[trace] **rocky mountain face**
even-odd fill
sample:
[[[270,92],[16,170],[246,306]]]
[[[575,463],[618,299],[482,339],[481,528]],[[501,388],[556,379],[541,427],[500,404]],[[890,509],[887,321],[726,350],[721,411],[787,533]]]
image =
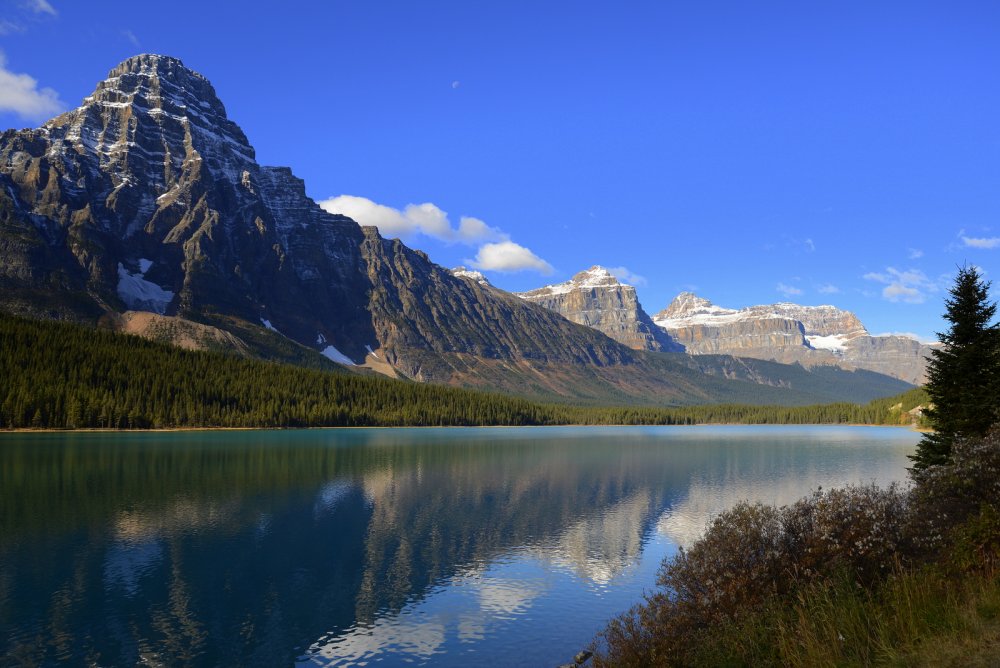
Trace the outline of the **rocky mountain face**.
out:
[[[516,294],[524,300],[538,304],[561,315],[571,321],[599,330],[611,338],[633,349],[655,351],[679,351],[683,349],[656,326],[640,304],[633,286],[622,283],[604,267],[594,266],[577,274],[570,281]]]
[[[821,379],[784,368],[744,375],[703,371],[682,355],[675,359],[646,351],[667,349],[670,340],[642,313],[632,287],[607,284],[591,288],[590,297],[567,297],[566,308],[582,313],[613,305],[612,315],[590,319],[629,343],[622,344],[534,302],[493,288],[482,276],[462,269],[451,272],[430,262],[427,256],[343,216],[328,214],[306,196],[304,185],[288,168],[260,166],[245,135],[227,115],[210,82],[172,57],[144,54],[124,61],[76,108],[34,129],[0,133],[0,309],[29,316],[97,323],[188,347],[216,349],[310,366],[361,367],[417,380],[502,390],[539,398],[563,397],[595,403],[671,404],[722,401],[796,404],[820,396],[844,397],[843,391]]]
[[[6,287],[4,300],[12,310],[29,310],[37,293],[54,290],[73,297],[46,308],[57,317],[89,318],[95,311],[141,310],[206,320],[225,314],[254,323],[281,323],[280,332],[298,341],[336,340],[348,355],[364,355],[363,341],[374,342],[374,333],[365,307],[366,273],[360,247],[365,235],[349,218],[329,215],[305,197],[303,184],[288,169],[258,166],[245,135],[227,116],[209,81],[172,58],[143,54],[121,63],[79,106],[36,129],[0,134],[0,279]]]
[[[739,310],[720,307],[701,297],[685,291],[678,295],[668,307],[654,316],[654,322],[684,347],[685,352],[695,355],[720,354],[771,360],[787,363],[798,362],[807,365],[834,364],[849,369],[865,369],[893,376],[910,383],[922,383],[925,377],[926,359],[932,348],[911,338],[902,336],[872,336],[854,314],[831,306],[803,306],[791,303],[751,306]]]
[[[123,329],[162,339],[177,331],[178,344],[229,347],[240,354],[288,348],[271,358],[302,361],[297,349],[347,365],[363,364],[416,379],[514,390],[531,387],[558,394],[587,383],[594,392],[644,393],[651,387],[667,396],[692,389],[668,375],[639,370],[637,380],[624,381],[636,363],[632,351],[598,333],[466,276],[455,276],[399,242],[388,241],[346,217],[328,214],[306,196],[303,183],[286,168],[260,166],[244,133],[231,121],[209,81],[169,56],[143,55],[124,60],[79,106],[36,129],[2,133],[0,145],[0,308],[25,315],[109,322]],[[162,318],[134,317],[132,312],[150,312]]]

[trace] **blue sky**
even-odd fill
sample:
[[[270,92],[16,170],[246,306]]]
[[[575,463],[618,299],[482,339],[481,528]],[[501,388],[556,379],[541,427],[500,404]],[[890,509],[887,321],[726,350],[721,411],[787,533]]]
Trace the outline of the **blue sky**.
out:
[[[0,1],[0,127],[34,127],[61,109],[73,107],[121,60],[140,51],[171,54],[211,79],[232,118],[244,128],[263,164],[288,165],[305,180],[310,196],[365,216],[446,266],[479,263],[497,286],[517,291],[564,279],[594,263],[616,268],[636,286],[645,309],[653,314],[686,288],[729,308],[788,299],[807,304],[832,303],[856,312],[872,332],[907,331],[928,338],[941,329],[942,298],[958,265],[973,262],[1000,283],[1000,4],[993,2],[520,2],[374,2],[256,3]]]

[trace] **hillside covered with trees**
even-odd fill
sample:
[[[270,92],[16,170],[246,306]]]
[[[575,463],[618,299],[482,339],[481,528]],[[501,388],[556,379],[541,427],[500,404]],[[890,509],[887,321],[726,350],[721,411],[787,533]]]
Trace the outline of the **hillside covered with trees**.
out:
[[[668,408],[623,407],[603,408],[538,403],[508,395],[480,392],[238,358],[214,352],[193,352],[135,337],[64,323],[28,320],[0,314],[0,428],[121,429],[231,427],[437,426],[599,424],[661,425],[706,423],[793,424],[826,423],[909,424],[914,418],[908,411],[927,402],[921,390],[863,405],[844,403],[802,407],[714,405]]]

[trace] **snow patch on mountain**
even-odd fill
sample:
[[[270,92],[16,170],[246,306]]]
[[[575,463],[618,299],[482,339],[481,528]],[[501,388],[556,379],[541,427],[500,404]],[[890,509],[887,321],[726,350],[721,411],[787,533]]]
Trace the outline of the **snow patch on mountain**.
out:
[[[474,280],[481,285],[488,286],[493,286],[481,271],[471,270],[464,266],[460,266],[450,270],[452,275],[461,278],[468,278]]]
[[[145,279],[145,274],[152,265],[151,261],[144,259],[140,259],[140,272],[133,273],[128,271],[120,261],[117,266],[118,277],[117,292],[122,301],[132,310],[148,311],[163,315],[174,296],[173,292],[164,289],[160,286]]]
[[[320,353],[332,361],[341,364],[351,366],[355,366],[355,362],[331,345],[326,346]]]
[[[844,352],[847,347],[847,342],[852,339],[844,335],[814,336],[807,335],[806,339],[811,347],[815,349],[829,350],[835,352]]]

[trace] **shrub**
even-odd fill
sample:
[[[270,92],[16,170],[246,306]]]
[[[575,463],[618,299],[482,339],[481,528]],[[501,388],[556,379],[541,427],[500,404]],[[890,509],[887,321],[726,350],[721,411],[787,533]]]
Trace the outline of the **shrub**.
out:
[[[894,485],[885,490],[871,485],[817,492],[792,505],[780,508],[759,504],[742,503],[714,518],[703,537],[688,550],[682,550],[662,567],[657,583],[659,591],[646,597],[644,602],[611,622],[598,639],[595,666],[624,666],[686,664],[710,639],[713,627],[743,625],[778,600],[789,597],[808,583],[843,580],[866,586],[888,574],[905,543],[907,495]]]
[[[843,572],[860,583],[867,584],[886,575],[896,559],[911,554],[906,532],[907,496],[895,483],[886,489],[871,484],[817,492],[782,510],[785,549],[790,573],[797,581],[838,575]]]
[[[932,557],[950,548],[956,537],[953,533],[956,527],[992,508],[1000,508],[1000,429],[994,428],[985,437],[957,439],[953,445],[950,463],[912,472],[915,483],[911,507],[912,522],[909,528],[913,541],[921,546]]]

